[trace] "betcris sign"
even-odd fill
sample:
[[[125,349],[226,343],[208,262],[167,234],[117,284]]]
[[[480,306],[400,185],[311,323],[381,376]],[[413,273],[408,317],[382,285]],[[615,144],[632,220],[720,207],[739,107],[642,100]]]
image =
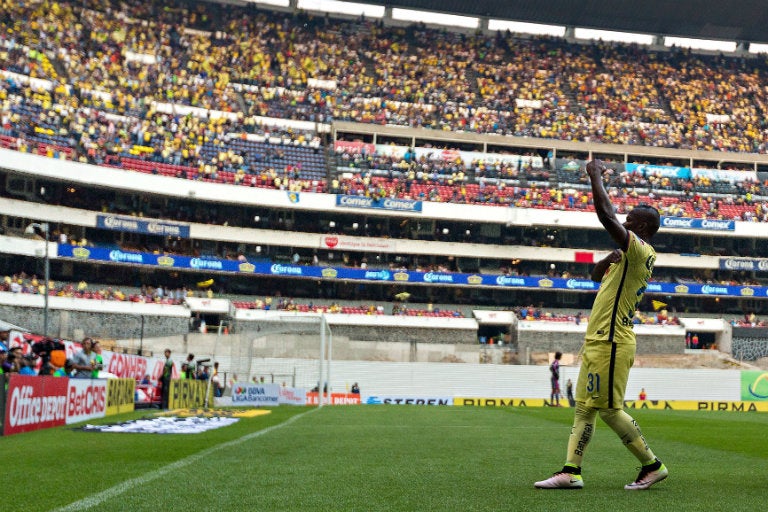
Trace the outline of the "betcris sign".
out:
[[[107,379],[68,379],[67,406],[66,424],[70,424],[91,419],[104,417],[106,415],[107,397]]]
[[[386,198],[376,199],[369,197],[350,195],[336,195],[336,205],[340,207],[351,208],[377,209],[395,211],[418,212],[422,212],[422,202],[408,199]]]
[[[96,227],[113,230],[163,236],[171,236],[183,238],[190,238],[190,227],[187,225],[160,221],[140,219],[132,217],[98,214],[96,221]]]
[[[661,219],[661,227],[679,229],[695,229],[721,231],[735,231],[735,221],[731,220],[720,220],[678,217],[669,217],[663,216]]]

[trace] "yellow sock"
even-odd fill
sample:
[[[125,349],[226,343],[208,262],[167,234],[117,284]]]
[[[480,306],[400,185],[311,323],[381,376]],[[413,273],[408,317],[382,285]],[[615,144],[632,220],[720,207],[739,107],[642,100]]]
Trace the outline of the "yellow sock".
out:
[[[638,424],[631,416],[621,409],[606,409],[600,411],[600,417],[620,438],[623,443],[636,458],[640,461],[643,466],[654,462],[656,457],[648,446]]]
[[[588,407],[582,402],[577,402],[575,410],[575,414],[574,421],[568,443],[566,465],[577,467],[581,468],[584,452],[591,439],[595,425],[596,409]]]

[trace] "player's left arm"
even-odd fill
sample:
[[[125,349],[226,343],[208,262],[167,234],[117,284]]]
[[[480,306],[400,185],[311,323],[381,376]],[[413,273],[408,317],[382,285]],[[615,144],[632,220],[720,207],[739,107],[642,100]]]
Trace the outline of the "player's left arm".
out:
[[[593,201],[598,218],[611,237],[623,251],[627,251],[629,244],[629,234],[627,230],[618,219],[615,213],[614,209],[607,192],[604,187],[602,176],[608,169],[604,167],[599,158],[591,161],[587,164],[586,169],[590,179],[593,197]]]
[[[618,263],[622,257],[622,252],[620,249],[616,249],[610,253],[596,264],[591,273],[591,280],[597,282],[601,282],[604,275],[607,270],[612,263]]]

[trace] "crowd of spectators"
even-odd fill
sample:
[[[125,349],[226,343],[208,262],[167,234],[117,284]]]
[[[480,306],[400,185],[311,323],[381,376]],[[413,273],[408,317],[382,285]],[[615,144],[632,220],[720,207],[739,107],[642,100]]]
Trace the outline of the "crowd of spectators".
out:
[[[263,298],[257,298],[252,301],[234,301],[235,307],[239,309],[291,311],[298,312],[311,312],[331,314],[348,314],[376,316],[388,314],[383,304],[346,305],[335,302],[328,304],[316,304],[312,301],[305,302],[291,298],[277,297],[267,297]],[[462,311],[443,309],[428,303],[424,308],[400,303],[393,303],[391,314],[401,316],[445,317],[460,318],[464,317]]]
[[[766,63],[760,58],[703,57],[678,48],[659,53],[631,45],[602,43],[573,43],[557,38],[518,38],[509,33],[467,35],[417,26],[390,27],[368,20],[343,21],[298,13],[286,14],[232,6],[128,3],[113,6],[104,2],[19,3],[3,0],[1,65],[8,71],[52,81],[52,108],[91,108],[121,116],[145,118],[154,101],[237,114],[238,125],[251,116],[270,116],[313,121],[349,120],[487,133],[711,150],[765,152],[767,136],[762,114],[766,103]]]
[[[768,152],[768,126],[764,120],[768,101],[768,67],[762,58],[705,57],[680,49],[656,53],[636,46],[604,43],[580,44],[549,38],[518,39],[510,34],[463,35],[421,27],[386,27],[371,21],[330,22],[327,18],[256,11],[247,17],[239,7],[182,6],[170,1],[163,6],[129,2],[117,6],[104,1],[22,3],[0,0],[0,146],[47,156],[189,179],[298,191],[324,191],[326,180],[309,171],[324,172],[321,138],[313,131],[266,124],[263,117],[327,123],[337,119],[445,130],[714,151]],[[349,153],[336,154],[342,174],[327,181],[331,192],[370,196],[564,210],[592,210],[591,195],[582,179],[550,181],[549,169],[505,162]],[[623,213],[641,201],[657,206],[663,215],[768,221],[768,203],[755,197],[764,192],[760,183],[718,183],[704,176],[686,180],[624,172],[616,177],[616,198]],[[157,288],[127,295],[116,289],[89,290],[70,284],[49,289],[53,295],[147,302],[177,303],[186,294]],[[8,291],[42,293],[39,278],[10,276],[1,286]],[[173,111],[163,105],[204,109]]]
[[[229,87],[228,70],[223,67],[232,49],[215,34],[192,29],[203,23],[203,13],[148,7],[122,10],[104,5],[83,6],[64,3],[23,4],[2,2],[12,16],[3,19],[5,30],[0,37],[0,42],[8,51],[0,53],[0,62],[8,72],[30,71],[26,74],[6,76],[0,89],[3,118],[1,133],[19,138],[18,150],[38,142],[52,147],[59,157],[101,165],[114,165],[137,169],[136,160],[153,162],[155,166],[138,168],[158,173],[157,163],[175,167],[170,170],[181,177],[248,184],[252,186],[292,187],[301,190],[309,185],[296,179],[295,170],[307,162],[293,155],[284,159],[268,146],[245,151],[230,140],[252,134],[260,141],[306,147],[312,142],[313,134],[258,123],[252,118],[243,118],[236,92]],[[203,108],[203,114],[168,113],[157,104]],[[36,73],[32,63],[54,60],[59,66],[46,66],[54,72],[58,68],[62,76]],[[52,79],[49,87],[25,82],[27,77]],[[232,113],[237,105],[238,113],[231,116],[210,116],[207,112]]]
[[[207,290],[195,290],[184,287],[173,289],[161,285],[153,286],[142,285],[139,290],[126,293],[119,288],[108,286],[99,286],[95,288],[84,281],[76,283],[58,283],[49,281],[49,296],[112,301],[122,301],[174,305],[183,304],[187,297],[208,296]],[[343,304],[336,302],[328,304],[315,304],[311,301],[303,301],[292,298],[267,296],[249,301],[237,300],[233,302],[237,309],[274,310],[290,312],[310,312],[338,314],[384,315],[386,310],[382,304],[375,305]],[[20,273],[5,276],[0,284],[0,292],[35,294],[45,294],[45,286],[35,274]],[[394,304],[391,315],[414,316],[464,317],[459,310],[446,310],[429,304],[422,308],[400,304]]]
[[[519,320],[533,321],[569,322],[578,325],[588,322],[589,318],[580,311],[567,313],[563,313],[548,311],[544,308],[543,304],[537,307],[532,304],[527,306],[520,306],[512,309]],[[634,324],[653,325],[680,325],[680,320],[675,314],[671,313],[666,309],[659,309],[661,310],[648,312],[635,311],[632,321]]]
[[[659,309],[661,310],[645,313],[636,311],[632,319],[633,324],[656,325],[680,325],[680,320],[676,315],[672,314],[666,309]]]
[[[57,157],[187,178],[284,189],[324,191],[323,178],[306,173],[312,159],[293,153],[286,156],[283,145],[317,152],[322,146],[315,132],[264,125],[260,116],[326,122],[336,119],[548,138],[724,151],[765,152],[768,129],[763,121],[767,64],[760,58],[705,57],[680,49],[657,53],[632,45],[602,43],[580,44],[554,38],[518,39],[511,34],[469,35],[415,27],[390,27],[364,20],[330,22],[329,18],[251,10],[244,16],[241,7],[166,3],[162,6],[127,2],[117,6],[105,1],[18,3],[3,0],[0,21],[0,68],[8,73],[0,84],[3,146]],[[527,191],[508,184],[535,170],[491,162],[406,162],[379,155],[366,164],[374,170],[389,170],[389,182],[361,176],[328,184],[341,192],[435,200],[552,208],[589,208],[588,191]],[[700,179],[686,182],[633,175],[627,181],[626,201],[656,202],[664,214],[761,220],[766,217],[765,204],[755,208],[750,198],[760,187],[736,187],[734,205],[708,196],[658,202],[657,196],[669,190],[707,194],[718,189]],[[160,105],[204,109],[196,112],[165,111]],[[248,135],[256,135],[266,146],[242,144]],[[635,191],[648,184],[650,194]],[[48,87],[28,79],[48,81]]]
[[[335,159],[340,176],[331,182],[329,192],[360,195],[376,198],[394,197],[418,200],[569,210],[592,210],[591,192],[583,173],[558,173],[558,183],[551,183],[549,172],[532,164],[531,155],[519,155],[520,163],[501,160],[505,155],[489,154],[485,160],[477,158],[470,162],[463,162],[460,157],[446,159],[443,152],[437,151],[431,156],[414,157],[410,151],[366,154],[352,148],[342,146],[336,149]],[[768,203],[762,198],[766,188],[748,178],[742,182],[716,181],[706,176],[694,176],[687,179],[623,171],[613,176],[611,193],[624,213],[641,202],[655,206],[662,215],[762,222],[768,220]]]
[[[589,317],[583,314],[579,311],[575,313],[559,313],[545,310],[543,303],[537,307],[532,304],[511,308],[518,320],[527,321],[541,321],[564,322],[571,322],[577,325],[588,321]]]
[[[48,296],[115,301],[123,301],[172,305],[183,304],[185,298],[189,296],[195,296],[195,291],[184,288],[170,289],[161,285],[153,286],[142,285],[138,291],[126,293],[119,288],[108,286],[100,286],[96,289],[85,281],[74,283],[58,283],[52,280],[48,284]],[[34,274],[28,274],[23,271],[15,274],[4,276],[0,287],[0,291],[6,292],[45,295],[45,282]]]
[[[768,327],[768,323],[766,320],[758,318],[754,311],[743,314],[743,317],[731,319],[730,324],[735,327],[754,328],[763,328]]]

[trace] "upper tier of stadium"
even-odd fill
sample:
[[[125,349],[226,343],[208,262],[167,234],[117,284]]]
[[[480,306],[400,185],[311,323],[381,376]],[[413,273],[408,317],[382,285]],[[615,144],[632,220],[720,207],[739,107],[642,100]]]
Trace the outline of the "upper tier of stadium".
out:
[[[376,22],[342,20],[209,4],[152,5],[123,3],[118,7],[103,2],[19,4],[3,1],[0,38],[0,146],[97,164],[180,177],[255,186],[441,201],[573,209],[590,208],[583,177],[532,150],[515,163],[492,156],[482,159],[409,158],[379,152],[361,156],[337,146],[335,158],[325,158],[330,145],[324,131],[341,121],[422,128],[435,133],[508,135],[543,141],[577,141],[626,147],[691,149],[715,154],[764,155],[768,130],[764,122],[768,80],[766,59],[699,55],[681,50],[662,52],[630,45],[573,43],[563,39],[453,33],[422,27],[388,27]],[[655,203],[665,215],[763,221],[767,212],[760,202],[766,194],[756,160],[727,167],[728,177],[700,173],[687,179],[643,173],[622,173],[626,207],[642,201]],[[545,182],[538,190],[525,185],[529,181]],[[701,167],[721,166],[716,157]],[[640,158],[636,163],[661,163]]]
[[[387,27],[372,21],[349,21],[212,4],[169,4],[121,3],[119,7],[98,1],[21,4],[3,0],[0,22],[0,68],[6,79],[1,90],[3,123],[22,133],[41,128],[45,134],[82,143],[82,136],[108,135],[107,145],[124,145],[132,131],[154,123],[163,105],[202,108],[226,117],[223,125],[190,127],[179,123],[178,131],[161,133],[158,142],[172,150],[194,151],[214,131],[250,132],[264,116],[323,123],[346,121],[409,126],[444,130],[644,146],[765,154],[768,129],[764,122],[768,93],[765,57],[703,56],[679,49],[662,52],[630,45],[576,43],[554,38],[523,38],[507,33],[469,35],[420,27]]]

